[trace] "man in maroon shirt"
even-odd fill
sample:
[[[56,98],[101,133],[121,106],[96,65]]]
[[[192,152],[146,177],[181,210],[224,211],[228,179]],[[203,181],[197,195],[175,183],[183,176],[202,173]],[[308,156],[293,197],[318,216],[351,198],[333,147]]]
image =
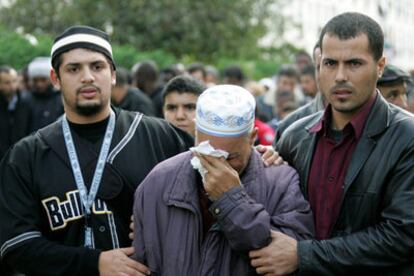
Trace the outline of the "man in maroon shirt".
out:
[[[282,275],[298,270],[300,274],[335,275],[414,275],[414,214],[412,210],[414,199],[414,117],[400,109],[388,104],[376,88],[376,83],[383,73],[386,59],[382,56],[384,39],[381,27],[369,17],[356,13],[345,13],[332,18],[323,29],[319,39],[321,47],[320,88],[329,104],[325,110],[300,120],[286,130],[277,144],[280,155],[299,172],[302,192],[309,201],[314,214],[316,239],[298,242],[279,232],[272,232],[272,243],[268,246],[250,253],[251,262],[259,274]]]

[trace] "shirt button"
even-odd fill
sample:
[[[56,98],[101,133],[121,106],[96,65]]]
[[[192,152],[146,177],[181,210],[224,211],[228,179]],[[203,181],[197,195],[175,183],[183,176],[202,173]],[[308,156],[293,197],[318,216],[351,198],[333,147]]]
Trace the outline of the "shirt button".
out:
[[[328,181],[331,182],[335,181],[334,180],[334,178],[335,177],[332,176],[328,177]]]
[[[100,226],[99,229],[100,232],[105,232],[106,229],[105,226]]]
[[[214,211],[214,212],[217,216],[220,212],[220,209],[219,208],[215,208]]]

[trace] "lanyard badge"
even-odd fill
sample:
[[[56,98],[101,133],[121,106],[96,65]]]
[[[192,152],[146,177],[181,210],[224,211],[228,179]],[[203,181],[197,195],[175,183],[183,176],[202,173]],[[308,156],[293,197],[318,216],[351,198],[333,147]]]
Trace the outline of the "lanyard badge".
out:
[[[85,226],[85,247],[94,248],[93,230],[88,223],[88,216],[90,218],[92,206],[95,200],[96,195],[100,185],[110,147],[115,126],[115,113],[111,110],[110,118],[106,130],[102,146],[100,152],[97,164],[90,189],[89,194],[85,185],[78,158],[66,116],[64,113],[62,120],[62,127],[64,138],[76,184],[79,191],[81,201],[85,211],[85,217],[86,221]]]

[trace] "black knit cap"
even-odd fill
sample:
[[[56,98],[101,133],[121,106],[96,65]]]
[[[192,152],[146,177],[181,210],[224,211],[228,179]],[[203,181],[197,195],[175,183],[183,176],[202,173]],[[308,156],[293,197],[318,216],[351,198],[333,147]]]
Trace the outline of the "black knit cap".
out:
[[[112,54],[112,48],[109,41],[109,36],[104,32],[98,29],[92,27],[86,26],[72,26],[67,29],[61,34],[55,38],[51,51],[52,65],[54,64],[56,57],[63,53],[76,48],[84,48],[101,53],[108,57],[111,61],[115,70],[115,63]]]

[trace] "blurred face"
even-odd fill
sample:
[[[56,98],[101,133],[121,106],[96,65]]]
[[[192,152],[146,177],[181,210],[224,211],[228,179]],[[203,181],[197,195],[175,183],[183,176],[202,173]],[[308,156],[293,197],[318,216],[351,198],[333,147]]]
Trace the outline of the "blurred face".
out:
[[[111,69],[111,65],[104,55],[100,53],[84,49],[78,48],[65,53],[61,55],[62,62],[59,71],[60,75],[59,79],[53,70],[51,77],[55,85],[61,90],[63,97],[63,102],[66,114],[79,117],[87,121],[91,118],[95,118],[104,119],[110,111],[110,100],[111,90],[115,83],[115,72]]]
[[[313,98],[317,94],[318,90],[317,85],[315,78],[308,74],[304,74],[306,75],[301,75],[300,79],[300,83],[302,88],[302,90],[304,93],[306,95]]]
[[[31,80],[32,85],[32,89],[38,93],[42,93],[46,92],[51,84],[51,82],[49,77],[36,77]]]
[[[219,137],[213,136],[203,133],[199,131],[196,132],[196,145],[204,141],[209,140],[211,145],[216,149],[220,149],[228,152],[229,154],[227,161],[232,168],[241,174],[248,164],[252,149],[253,144],[256,136],[257,131],[256,129],[251,133],[241,137]]]
[[[3,95],[7,97],[11,97],[17,92],[18,86],[18,76],[16,71],[14,70],[9,70],[11,71],[7,72],[0,73],[0,91]]]
[[[308,65],[312,63],[312,62],[308,56],[306,55],[298,55],[295,62],[298,69],[301,70]]]
[[[184,93],[172,92],[167,94],[164,100],[164,104],[163,111],[165,120],[169,122],[193,136],[195,135],[195,124],[194,120],[197,113],[195,113],[198,96],[192,93]]]
[[[199,70],[192,72],[190,75],[195,78],[202,82],[206,81],[204,79],[203,71]]]
[[[354,38],[341,40],[337,37],[326,34],[323,39],[322,44],[322,51],[319,81],[320,79],[320,87],[325,97],[332,106],[333,116],[342,116],[342,118],[352,118],[370,98],[375,92],[377,80],[382,72],[385,64],[385,59],[384,57],[377,61],[374,60],[373,55],[369,48],[368,39],[366,35],[362,34]]]
[[[277,82],[277,90],[280,91],[288,91],[293,92],[295,88],[296,84],[297,81],[295,77],[288,76],[284,75],[280,75]]]
[[[408,109],[408,102],[407,98],[406,89],[404,82],[401,82],[401,83],[389,86],[378,86],[378,88],[383,96],[387,101],[400,107],[404,109]]]

